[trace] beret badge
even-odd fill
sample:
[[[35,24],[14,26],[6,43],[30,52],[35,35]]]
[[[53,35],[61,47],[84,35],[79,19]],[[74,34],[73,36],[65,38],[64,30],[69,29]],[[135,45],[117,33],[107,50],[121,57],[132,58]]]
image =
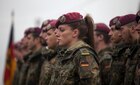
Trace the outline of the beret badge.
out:
[[[121,22],[118,20],[115,26],[116,26],[116,29],[120,29],[121,25]]]
[[[46,28],[47,28],[48,31],[51,27],[51,24],[48,24]]]
[[[114,25],[118,20],[118,18],[115,18],[113,21]]]
[[[65,16],[61,16],[59,19],[60,22],[63,23],[66,21],[66,17]]]

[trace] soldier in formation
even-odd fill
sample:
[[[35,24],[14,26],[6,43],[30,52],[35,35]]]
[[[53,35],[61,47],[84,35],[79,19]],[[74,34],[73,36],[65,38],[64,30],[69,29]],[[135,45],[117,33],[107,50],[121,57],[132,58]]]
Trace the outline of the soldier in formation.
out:
[[[18,60],[19,57],[22,63],[20,65],[17,61],[18,66],[15,75],[15,80],[13,81],[13,85],[140,85],[140,10],[135,14],[128,14],[120,16],[117,16],[111,19],[109,23],[110,29],[108,28],[106,24],[102,23],[98,23],[94,24],[92,17],[87,14],[84,18],[79,12],[72,12],[64,14],[56,20],[52,19],[48,19],[43,22],[41,28],[37,27],[33,27],[29,28],[25,31],[25,35],[20,43],[16,44],[15,52]],[[23,48],[21,52],[19,48]],[[22,55],[18,54],[22,53]]]

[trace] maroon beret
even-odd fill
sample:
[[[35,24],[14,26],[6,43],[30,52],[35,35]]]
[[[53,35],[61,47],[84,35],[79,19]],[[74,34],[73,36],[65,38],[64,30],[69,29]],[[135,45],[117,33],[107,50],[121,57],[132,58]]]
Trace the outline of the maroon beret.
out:
[[[30,27],[28,28],[24,31],[24,34],[25,36],[31,33],[31,30],[34,28]]]
[[[47,24],[48,26],[48,23],[52,20],[48,19],[44,21],[43,22],[41,28],[42,31],[42,28],[46,26]]]
[[[31,33],[34,33],[38,35],[41,33],[41,29],[38,27],[32,27],[28,28],[27,31],[26,29],[24,34],[27,35]]]
[[[110,20],[109,26],[112,27],[110,26],[115,25],[118,20],[119,20],[120,16],[117,16],[113,18]]]
[[[136,14],[136,20],[138,24],[140,21],[140,9]]]
[[[130,23],[134,21],[135,21],[136,17],[136,15],[134,14],[126,14],[128,15],[121,16],[117,22],[115,26],[116,26],[116,29],[119,29],[120,27]]]
[[[33,29],[34,29],[33,33],[37,33],[35,34],[40,35],[41,31],[42,30],[38,27],[34,27]]]
[[[83,17],[80,13],[76,12],[69,12],[71,13],[64,14],[58,18],[56,25],[56,27],[57,27],[62,24],[68,24],[76,22],[83,20]]]
[[[95,31],[103,32],[108,34],[110,30],[108,26],[106,24],[102,23],[97,23],[95,24],[96,26]]]
[[[57,28],[55,27],[57,20],[52,20],[42,29],[48,31],[50,29]]]

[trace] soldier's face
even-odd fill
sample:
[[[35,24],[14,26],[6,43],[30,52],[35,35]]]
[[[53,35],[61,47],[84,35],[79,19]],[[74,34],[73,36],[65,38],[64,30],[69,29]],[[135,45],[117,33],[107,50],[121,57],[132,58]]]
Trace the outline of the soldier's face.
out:
[[[115,27],[116,26],[111,26],[111,29],[109,33],[111,42],[114,44],[119,44],[117,43],[121,42],[122,38],[122,34],[120,30],[116,30]]]
[[[76,38],[75,34],[71,27],[67,25],[59,25],[56,35],[58,38],[58,44],[61,46],[67,47],[71,46],[73,41],[74,41],[74,38]]]
[[[124,43],[130,43],[130,40],[132,40],[132,38],[130,34],[130,30],[131,28],[126,27],[128,26],[122,26],[121,29],[122,35],[122,39]]]
[[[24,47],[22,48],[27,47],[28,43],[28,41],[27,36],[24,36],[21,40],[21,42],[23,46]]]
[[[140,41],[140,21],[135,28],[136,32],[137,31],[139,35],[139,43]]]
[[[138,33],[140,34],[140,22],[135,28]]]
[[[46,45],[46,40],[45,39],[47,35],[46,29],[45,31],[43,28],[40,34],[41,41],[42,45]]]
[[[35,46],[35,41],[34,43],[35,40],[32,35],[33,34],[29,34],[27,35],[28,43],[28,47],[31,51]]]
[[[102,39],[103,41],[103,37],[100,36],[102,35],[98,35],[98,32],[94,31],[94,46],[96,47],[101,41]]]
[[[47,34],[46,39],[45,37],[48,47],[49,48],[54,49],[56,47],[57,43],[57,38],[53,29],[51,29],[47,31]]]

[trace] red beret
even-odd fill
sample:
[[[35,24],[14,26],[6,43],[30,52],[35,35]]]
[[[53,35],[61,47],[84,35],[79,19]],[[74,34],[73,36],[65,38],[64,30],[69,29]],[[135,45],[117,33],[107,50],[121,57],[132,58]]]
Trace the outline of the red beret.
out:
[[[25,36],[31,33],[31,30],[34,28],[30,27],[28,28],[24,31],[24,34]]]
[[[48,19],[44,21],[43,22],[41,28],[41,29],[47,25],[48,25],[48,23],[52,20]]]
[[[76,12],[72,12],[70,13],[64,14],[58,18],[56,25],[56,27],[57,27],[62,24],[68,24],[76,22],[83,20],[83,17],[80,13]]]
[[[38,27],[34,27],[34,29],[33,33],[36,33],[38,36],[41,32],[41,29]]]
[[[136,17],[136,15],[134,14],[126,14],[128,15],[121,16],[117,22],[116,24],[116,28],[119,29],[120,27],[130,23],[134,21],[135,21]]]
[[[140,9],[136,14],[136,20],[138,24],[140,21]]]
[[[109,26],[112,27],[110,26],[115,25],[118,20],[119,20],[120,16],[117,16],[113,18],[110,20]]]
[[[103,32],[108,34],[110,30],[106,24],[102,23],[98,23],[94,25],[96,25],[96,27],[95,31],[98,31]]]
[[[57,20],[51,20],[44,28],[44,30],[48,31],[50,29],[57,28],[55,27]]]
[[[40,34],[41,30],[39,27],[31,27],[26,30],[25,31],[25,35],[27,35],[31,33],[34,33],[38,35]]]

